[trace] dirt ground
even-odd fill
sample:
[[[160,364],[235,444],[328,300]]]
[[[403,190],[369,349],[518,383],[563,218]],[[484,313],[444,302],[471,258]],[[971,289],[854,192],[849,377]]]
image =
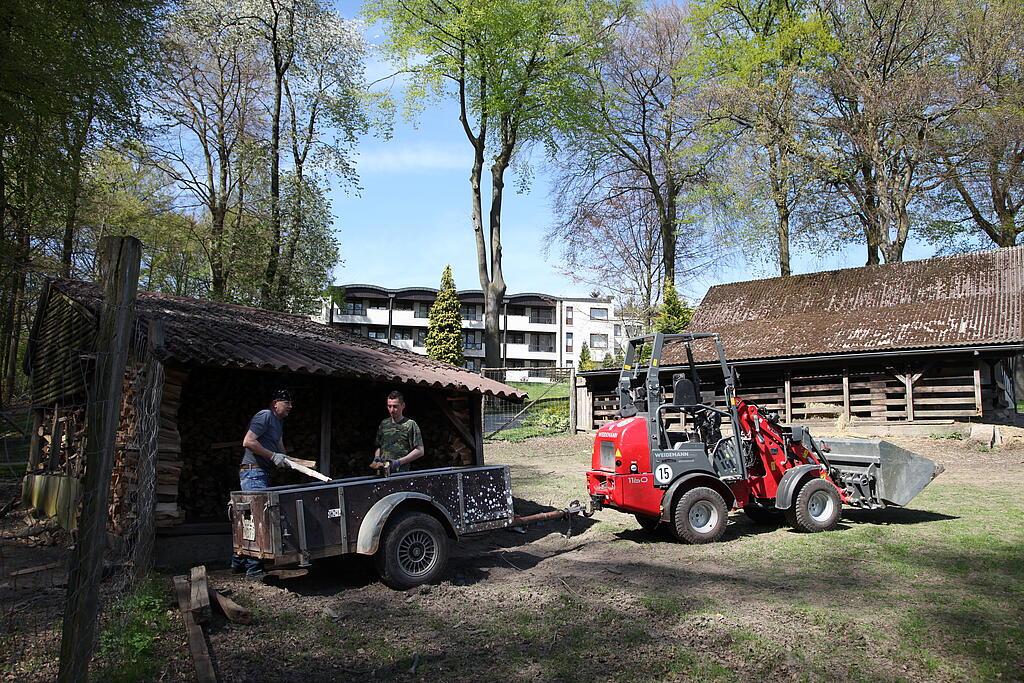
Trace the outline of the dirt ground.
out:
[[[308,576],[268,585],[247,582],[223,568],[211,568],[211,583],[254,611],[255,623],[243,627],[215,617],[208,638],[221,680],[308,681],[331,680],[693,680],[1024,680],[1024,506],[1018,493],[1024,482],[1024,431],[1010,430],[1004,447],[990,451],[977,443],[943,438],[891,438],[895,443],[940,461],[947,471],[905,509],[847,511],[840,529],[827,534],[801,535],[787,528],[757,526],[735,512],[723,542],[704,546],[681,545],[660,532],[644,533],[630,516],[607,510],[575,523],[571,537],[564,522],[532,527],[526,534],[498,531],[459,542],[442,583],[399,593],[380,584],[366,558],[317,563]],[[592,435],[487,444],[487,462],[510,464],[518,513],[564,507],[571,499],[586,499],[583,473],[588,467]],[[154,645],[157,680],[186,680],[193,675],[182,627],[171,609],[168,623]],[[7,680],[52,679],[52,637],[32,650],[10,632],[1,644],[18,643],[19,655],[3,655],[0,666]]]

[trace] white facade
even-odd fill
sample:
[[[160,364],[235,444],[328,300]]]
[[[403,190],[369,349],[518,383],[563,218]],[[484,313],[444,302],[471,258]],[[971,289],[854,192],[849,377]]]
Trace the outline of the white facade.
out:
[[[578,367],[580,351],[585,341],[591,349],[591,359],[599,363],[608,355],[622,349],[629,333],[622,321],[615,318],[613,300],[609,298],[568,298],[545,294],[529,293],[506,295],[499,320],[502,337],[501,361],[505,367]],[[388,289],[374,285],[346,284],[344,307],[333,306],[333,315],[325,300],[320,314],[316,319],[377,340],[424,354],[429,308],[436,296],[436,290],[429,288]],[[462,306],[464,353],[468,368],[479,370],[483,361],[483,295],[478,289],[458,292]]]

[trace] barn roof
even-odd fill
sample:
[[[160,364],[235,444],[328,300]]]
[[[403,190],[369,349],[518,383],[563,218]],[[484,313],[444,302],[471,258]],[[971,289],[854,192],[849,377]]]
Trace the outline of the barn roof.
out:
[[[690,330],[720,333],[730,360],[778,359],[846,353],[1011,344],[1024,343],[1024,246],[969,254],[727,284],[712,287],[694,314]],[[685,355],[680,347],[665,350],[663,365],[685,363]],[[699,360],[710,360],[709,349],[700,349]]]
[[[357,378],[492,395],[517,400],[524,398],[526,394],[507,385],[468,371],[316,322],[304,316],[140,290],[136,303],[136,316],[141,321],[159,320],[164,323],[164,344],[157,352],[158,357],[188,365],[254,369],[337,377]],[[51,281],[46,297],[58,293],[80,304],[95,316],[102,301],[101,289],[93,283],[68,280]]]

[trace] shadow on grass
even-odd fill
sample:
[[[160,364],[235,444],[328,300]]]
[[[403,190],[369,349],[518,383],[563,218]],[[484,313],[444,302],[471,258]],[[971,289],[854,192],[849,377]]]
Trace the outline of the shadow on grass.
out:
[[[890,507],[882,509],[871,510],[863,509],[843,509],[843,518],[857,524],[888,525],[909,525],[961,519],[960,517],[927,510],[919,510],[896,507]]]

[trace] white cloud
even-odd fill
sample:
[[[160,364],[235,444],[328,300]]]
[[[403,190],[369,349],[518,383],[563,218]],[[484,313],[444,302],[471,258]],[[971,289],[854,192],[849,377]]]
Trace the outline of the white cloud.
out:
[[[379,146],[361,151],[357,163],[359,173],[411,173],[425,171],[440,171],[463,170],[468,172],[472,159],[468,144],[465,149],[450,145],[440,145],[427,143],[401,145],[397,144]]]

